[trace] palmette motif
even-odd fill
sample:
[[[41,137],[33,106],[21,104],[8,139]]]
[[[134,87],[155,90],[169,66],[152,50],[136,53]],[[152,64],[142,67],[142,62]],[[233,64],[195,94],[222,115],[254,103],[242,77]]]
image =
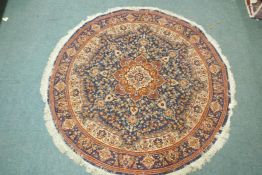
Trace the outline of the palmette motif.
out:
[[[226,68],[219,55],[201,31],[197,28],[180,19],[152,10],[121,10],[110,14],[98,17],[87,23],[73,35],[60,52],[57,58],[50,81],[49,94],[49,103],[56,126],[66,143],[72,147],[76,153],[80,155],[88,162],[112,172],[131,174],[153,174],[166,173],[177,170],[195,159],[205,151],[215,140],[215,136],[226,121],[229,99],[229,91]]]

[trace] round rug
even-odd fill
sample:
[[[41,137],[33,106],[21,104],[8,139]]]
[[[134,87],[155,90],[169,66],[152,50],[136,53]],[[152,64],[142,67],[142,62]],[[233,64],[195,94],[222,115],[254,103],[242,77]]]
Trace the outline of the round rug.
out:
[[[87,171],[96,174],[161,174],[170,172],[184,174],[199,168],[220,148],[228,137],[229,117],[233,104],[231,103],[234,85],[232,76],[229,72],[227,61],[216,46],[215,42],[196,24],[174,14],[157,9],[149,8],[116,9],[107,13],[94,16],[83,22],[62,39],[51,56],[42,81],[42,92],[43,98],[46,103],[46,124],[54,141],[61,151],[67,154],[78,163],[86,167]]]

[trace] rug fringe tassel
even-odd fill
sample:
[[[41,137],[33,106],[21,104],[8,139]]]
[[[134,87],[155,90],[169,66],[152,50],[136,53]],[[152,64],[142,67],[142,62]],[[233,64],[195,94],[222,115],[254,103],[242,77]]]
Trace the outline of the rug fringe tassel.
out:
[[[45,124],[49,133],[52,137],[54,143],[61,153],[65,154],[76,163],[85,168],[88,173],[99,175],[110,175],[115,173],[108,172],[102,169],[92,165],[88,163],[80,156],[75,153],[64,141],[62,137],[57,130],[53,121],[48,103],[48,94],[49,78],[52,72],[53,66],[57,56],[64,45],[68,40],[82,25],[91,20],[99,16],[115,11],[124,9],[133,10],[148,9],[152,10],[156,10],[179,18],[186,21],[192,25],[197,27],[201,30],[216,49],[223,60],[227,68],[230,87],[230,91],[231,101],[229,105],[229,109],[228,120],[222,129],[220,133],[216,135],[216,141],[207,151],[202,154],[200,158],[187,165],[181,169],[177,171],[170,173],[170,175],[184,175],[194,171],[202,168],[205,163],[209,162],[211,158],[215,155],[217,151],[221,149],[228,139],[229,138],[230,124],[230,118],[233,113],[233,109],[237,104],[235,99],[236,87],[232,72],[231,72],[229,63],[226,57],[222,53],[220,48],[216,41],[209,35],[205,31],[202,26],[199,25],[194,22],[187,19],[182,16],[178,15],[166,10],[162,10],[157,8],[151,7],[118,7],[116,8],[110,9],[104,13],[99,13],[95,15],[89,17],[76,26],[76,27],[69,31],[67,35],[60,40],[51,54],[49,58],[48,63],[44,71],[41,83],[40,93],[45,104],[44,114]]]

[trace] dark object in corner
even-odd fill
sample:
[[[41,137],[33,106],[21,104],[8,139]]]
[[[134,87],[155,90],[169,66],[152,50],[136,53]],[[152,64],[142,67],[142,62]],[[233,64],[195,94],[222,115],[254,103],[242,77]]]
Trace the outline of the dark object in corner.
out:
[[[262,0],[245,0],[247,9],[250,17],[252,18],[261,19],[262,19]]]
[[[0,0],[0,23],[1,23],[4,12],[6,5],[8,0]]]

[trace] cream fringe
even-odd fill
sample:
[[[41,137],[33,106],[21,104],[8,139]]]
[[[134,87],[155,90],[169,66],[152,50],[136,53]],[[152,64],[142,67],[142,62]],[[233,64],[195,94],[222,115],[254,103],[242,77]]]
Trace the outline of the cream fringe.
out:
[[[152,7],[118,7],[116,8],[110,9],[104,13],[99,13],[95,15],[87,17],[87,19],[83,21],[74,28],[68,32],[69,33],[60,40],[51,54],[49,58],[48,63],[44,71],[41,83],[40,93],[45,104],[44,117],[46,126],[50,135],[52,136],[54,143],[61,152],[66,155],[75,162],[81,166],[85,168],[88,173],[99,175],[110,175],[115,173],[107,172],[107,171],[92,165],[84,160],[82,157],[77,154],[66,144],[56,128],[53,121],[48,103],[48,94],[49,78],[52,72],[52,69],[57,56],[64,45],[69,39],[82,25],[91,20],[101,15],[107,14],[111,12],[123,9],[135,10],[144,9],[156,10],[179,18],[190,23],[190,24],[199,28],[213,45],[216,49],[223,60],[227,67],[230,89],[231,102],[229,105],[229,109],[228,120],[224,126],[221,130],[221,132],[216,135],[217,140],[206,152],[201,155],[201,157],[181,169],[174,172],[170,173],[170,175],[184,175],[186,174],[202,168],[205,163],[210,161],[211,157],[213,157],[218,150],[221,149],[229,137],[230,123],[230,118],[233,113],[233,108],[237,103],[235,99],[235,82],[232,74],[230,70],[230,66],[228,61],[226,57],[222,53],[220,48],[216,41],[209,35],[205,31],[202,27],[194,22],[187,19],[179,15],[177,15],[169,11],[156,8]]]

